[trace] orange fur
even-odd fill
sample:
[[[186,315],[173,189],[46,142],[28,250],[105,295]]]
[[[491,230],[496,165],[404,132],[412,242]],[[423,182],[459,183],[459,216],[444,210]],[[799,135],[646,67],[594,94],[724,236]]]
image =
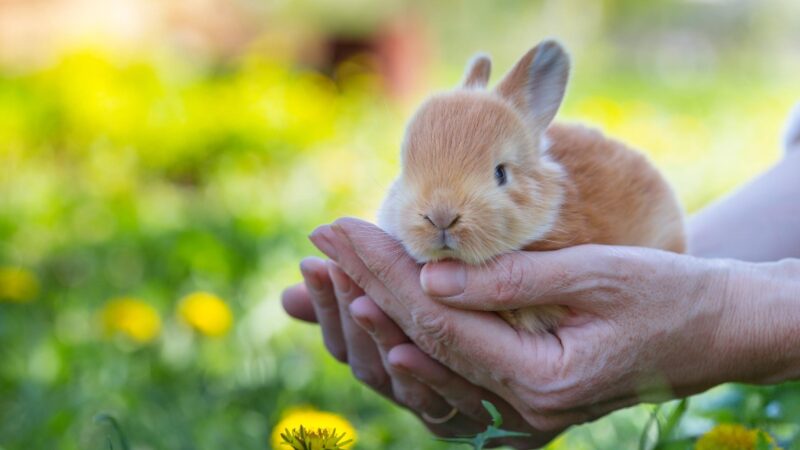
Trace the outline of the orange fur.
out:
[[[577,125],[555,124],[547,131],[552,145],[547,153],[566,170],[569,188],[557,222],[552,231],[540,242],[534,242],[524,247],[525,250],[551,250],[586,243],[640,246],[657,248],[681,253],[685,251],[685,240],[683,215],[672,190],[657,170],[644,155],[628,148],[620,142],[606,138],[600,132]]]
[[[686,248],[682,211],[669,185],[643,155],[591,129],[573,125],[550,125],[563,97],[569,66],[568,58],[558,44],[546,41],[527,53],[491,93],[482,89],[488,80],[491,65],[486,57],[476,58],[468,67],[463,89],[437,95],[425,102],[411,119],[402,148],[402,172],[391,188],[379,213],[379,224],[403,243],[408,253],[421,262],[452,258],[479,265],[503,253],[518,250],[550,250],[586,243],[647,246],[681,253]],[[515,327],[535,332],[554,327],[567,311],[560,307],[541,307],[500,313]]]

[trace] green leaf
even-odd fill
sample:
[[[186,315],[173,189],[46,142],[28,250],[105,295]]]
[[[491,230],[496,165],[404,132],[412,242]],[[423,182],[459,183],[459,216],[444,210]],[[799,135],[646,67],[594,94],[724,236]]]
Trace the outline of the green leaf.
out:
[[[668,440],[659,442],[652,450],[690,450],[694,449],[695,439],[694,437],[686,437],[680,439]]]
[[[673,410],[660,430],[659,441],[669,439],[676,426],[677,426],[687,410],[689,402],[688,398],[683,398]]]
[[[499,428],[502,426],[503,422],[502,416],[495,406],[490,402],[486,400],[482,400],[481,402],[483,406],[489,413],[492,419],[494,427]]]
[[[487,426],[486,430],[472,437],[467,436],[452,438],[438,438],[439,441],[459,444],[470,445],[476,450],[481,450],[489,440],[494,439],[513,437],[530,437],[529,433],[518,432],[505,430],[499,428],[503,422],[502,416],[494,405],[490,402],[483,400],[482,403],[484,407],[489,413],[492,418],[492,424]]]
[[[661,404],[655,406],[651,414],[643,428],[640,436],[638,450],[647,450],[648,437],[648,433],[650,429],[653,424],[660,427],[660,424],[658,420],[658,413],[660,412]],[[655,442],[658,442],[660,437],[660,428],[659,428],[657,437]]]
[[[649,448],[655,449],[662,448],[662,444],[669,441],[672,437],[673,432],[688,409],[688,399],[684,398],[678,403],[665,420],[660,418],[660,413],[662,410],[663,405],[657,405],[653,410],[649,418],[642,431],[639,442],[639,450],[647,450],[648,448],[648,434],[652,426],[655,424],[657,428],[656,438],[653,446]]]

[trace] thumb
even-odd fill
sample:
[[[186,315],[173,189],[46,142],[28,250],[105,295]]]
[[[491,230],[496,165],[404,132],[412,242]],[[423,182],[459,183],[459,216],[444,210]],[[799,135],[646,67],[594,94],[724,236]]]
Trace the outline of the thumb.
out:
[[[597,251],[597,246],[588,245],[547,252],[515,252],[497,257],[493,262],[479,266],[467,265],[458,261],[446,261],[426,264],[420,274],[420,284],[427,295],[447,305],[463,309],[494,311],[509,310],[538,305],[575,303],[574,294],[587,288],[600,273],[594,267],[602,268],[604,264],[598,259],[603,253]]]

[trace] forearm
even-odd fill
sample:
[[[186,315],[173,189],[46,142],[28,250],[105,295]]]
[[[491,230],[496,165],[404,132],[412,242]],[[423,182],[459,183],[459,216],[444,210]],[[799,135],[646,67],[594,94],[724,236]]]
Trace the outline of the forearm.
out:
[[[707,207],[690,218],[688,226],[689,244],[689,253],[697,256],[711,258],[731,258],[746,261],[773,261],[788,257],[800,257],[800,183],[796,180],[800,169],[800,152],[793,152],[764,174],[747,184],[739,190]]]
[[[727,318],[721,322],[722,329],[718,331],[718,347],[725,349],[722,354],[727,353],[728,362],[721,365],[721,369],[728,370],[733,379],[725,380],[765,384],[800,379],[800,260],[785,260],[780,262],[755,264],[745,263],[734,263],[729,275],[727,294],[723,304],[723,316]]]

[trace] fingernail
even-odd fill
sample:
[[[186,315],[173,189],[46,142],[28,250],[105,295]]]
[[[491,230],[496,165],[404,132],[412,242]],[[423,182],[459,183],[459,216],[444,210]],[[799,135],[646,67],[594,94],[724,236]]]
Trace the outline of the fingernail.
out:
[[[371,335],[375,334],[375,326],[372,321],[367,318],[356,313],[353,309],[353,304],[351,304],[349,308],[350,313],[356,323],[365,331]]]
[[[300,270],[307,284],[313,289],[317,291],[321,290],[323,286],[321,280],[315,272],[307,266],[307,261],[303,260],[300,264]]]
[[[314,243],[316,247],[330,258],[336,260],[338,256],[335,247],[332,243],[333,239],[333,232],[329,225],[324,225],[317,228],[309,235],[309,239]]]
[[[333,235],[337,235],[339,239],[348,242],[352,243],[349,236],[344,231],[341,226],[340,226],[336,223],[334,223],[330,225],[330,229]]]
[[[362,296],[357,298],[349,305],[348,309],[352,318],[359,326],[371,335],[375,333],[376,329],[374,324],[369,317],[369,313],[365,309],[365,302],[368,297]]]
[[[396,372],[398,372],[404,375],[411,375],[413,376],[414,374],[410,372],[408,368],[402,365],[396,364],[391,364],[392,369]],[[421,381],[418,378],[417,381]],[[416,378],[418,377],[413,377]]]
[[[452,297],[463,293],[466,286],[466,271],[463,264],[455,261],[443,261],[445,262],[432,263],[426,264],[421,271],[420,280],[421,285],[426,294],[436,297]]]
[[[399,356],[396,350],[398,346],[395,346],[387,352],[387,357],[386,355],[387,362],[394,370],[408,374],[412,374],[409,368],[405,363]]]
[[[318,276],[312,273],[309,273],[304,276],[306,282],[313,291],[318,292],[322,290],[323,288],[322,282]]]

